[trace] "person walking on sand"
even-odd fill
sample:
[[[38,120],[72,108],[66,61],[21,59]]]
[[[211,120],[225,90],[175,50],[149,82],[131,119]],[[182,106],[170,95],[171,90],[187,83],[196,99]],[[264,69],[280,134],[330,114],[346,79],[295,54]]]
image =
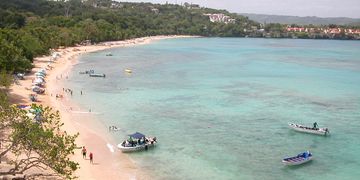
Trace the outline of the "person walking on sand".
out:
[[[93,153],[91,151],[89,155],[90,159],[90,163],[93,164]]]
[[[86,150],[85,146],[83,146],[82,151],[83,159],[87,158],[86,157],[87,150]]]

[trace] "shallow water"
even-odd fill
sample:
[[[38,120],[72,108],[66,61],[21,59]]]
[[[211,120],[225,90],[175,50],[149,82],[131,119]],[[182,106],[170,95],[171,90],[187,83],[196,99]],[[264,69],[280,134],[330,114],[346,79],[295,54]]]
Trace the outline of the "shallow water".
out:
[[[90,109],[97,113],[97,117],[106,130],[110,125],[120,127],[121,131],[112,134],[120,143],[130,133],[138,131],[158,138],[160,144],[153,150],[129,155],[142,170],[151,173],[155,179],[355,179],[360,176],[360,139],[360,41],[271,39],[217,38],[183,38],[158,41],[148,45],[113,49],[84,55],[75,67],[67,85],[75,91],[73,98],[84,109]],[[288,122],[310,125],[315,121],[322,127],[328,127],[332,133],[329,137],[325,137],[295,132],[288,128]],[[298,167],[285,167],[280,163],[283,157],[295,155],[305,150],[311,150],[315,158],[312,162]],[[90,69],[106,74],[106,78],[92,78],[77,73]],[[127,68],[132,68],[133,74],[127,74],[123,71]],[[106,56],[110,51],[114,56]],[[80,90],[85,94],[80,96]]]

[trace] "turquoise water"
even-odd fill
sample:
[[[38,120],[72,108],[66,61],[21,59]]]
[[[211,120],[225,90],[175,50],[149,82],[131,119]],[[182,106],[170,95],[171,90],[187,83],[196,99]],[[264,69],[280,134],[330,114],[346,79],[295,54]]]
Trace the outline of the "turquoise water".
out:
[[[115,49],[84,55],[74,69],[68,84],[75,92],[84,91],[84,96],[75,94],[73,98],[84,108],[100,113],[97,117],[105,129],[113,125],[122,129],[113,136],[120,142],[130,133],[138,131],[158,138],[159,144],[154,150],[129,155],[143,171],[151,173],[153,179],[345,179],[357,179],[360,175],[360,41],[269,39],[205,38],[164,39],[147,45]],[[288,128],[288,122],[310,125],[315,121],[322,127],[329,127],[332,136],[325,137],[294,132]],[[280,159],[309,149],[314,155],[314,161],[298,167],[284,167]],[[77,72],[93,69],[100,73],[106,73],[106,78],[90,78]],[[134,71],[131,75],[123,73],[125,68],[130,68]],[[114,56],[104,56],[110,51]]]

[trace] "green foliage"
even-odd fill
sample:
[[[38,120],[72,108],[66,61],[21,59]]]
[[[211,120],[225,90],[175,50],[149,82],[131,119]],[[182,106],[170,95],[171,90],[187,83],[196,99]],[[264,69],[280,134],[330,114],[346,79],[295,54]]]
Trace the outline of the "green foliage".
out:
[[[2,92],[11,85],[12,79],[10,75],[4,70],[3,69],[0,73],[0,91]],[[0,101],[2,100],[0,97]],[[2,95],[4,95],[3,93]],[[5,99],[4,100],[5,102]]]
[[[281,33],[285,31],[285,26],[287,26],[282,24],[276,23],[269,23],[271,24],[266,24],[265,29],[266,32],[274,32]]]
[[[32,67],[31,63],[24,55],[24,50],[17,46],[16,47],[16,42],[18,39],[19,41],[17,32],[11,31],[6,31],[0,30],[0,70],[4,70],[7,72],[22,72],[27,70],[31,68]]]
[[[4,27],[17,29],[23,27],[25,24],[25,16],[21,14],[16,12],[12,12],[7,10],[6,11],[2,10],[0,10],[0,28],[4,28]]]
[[[296,32],[295,35],[299,38],[306,39],[310,38],[309,37],[308,33],[304,32]]]

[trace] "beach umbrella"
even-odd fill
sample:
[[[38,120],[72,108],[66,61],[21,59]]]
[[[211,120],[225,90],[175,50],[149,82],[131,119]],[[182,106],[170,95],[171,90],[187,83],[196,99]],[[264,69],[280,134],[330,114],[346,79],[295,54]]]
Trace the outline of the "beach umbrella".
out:
[[[42,112],[41,108],[35,108],[35,114],[37,115],[42,114]]]
[[[46,75],[46,70],[43,68],[37,71],[38,72],[42,73]]]
[[[36,75],[47,75],[41,71],[39,71],[34,74]]]
[[[42,79],[40,79],[35,81],[32,83],[39,84],[40,84],[44,82],[40,80]]]
[[[37,75],[34,77],[44,79],[46,77],[42,75]]]
[[[44,78],[36,77],[34,82],[42,82],[40,83],[44,82]]]
[[[42,76],[38,76],[37,74],[36,78],[43,79],[44,81],[44,77]]]
[[[34,89],[40,89],[40,87],[35,85],[30,88]]]
[[[42,83],[38,83],[34,82],[33,81],[32,86],[39,86],[39,87],[44,85]]]

